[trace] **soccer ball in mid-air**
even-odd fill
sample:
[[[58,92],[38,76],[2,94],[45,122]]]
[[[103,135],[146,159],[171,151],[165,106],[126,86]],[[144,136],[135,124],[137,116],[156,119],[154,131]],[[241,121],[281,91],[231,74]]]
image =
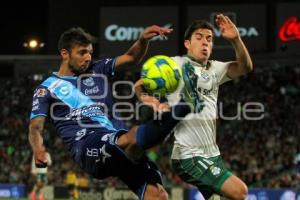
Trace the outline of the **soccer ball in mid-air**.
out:
[[[144,63],[142,67],[141,78],[144,84],[145,89],[149,92],[155,95],[160,95],[158,96],[162,97],[166,96],[166,94],[174,92],[177,88],[179,84],[181,76],[181,69],[173,59],[167,56],[161,55],[157,55],[150,58]]]

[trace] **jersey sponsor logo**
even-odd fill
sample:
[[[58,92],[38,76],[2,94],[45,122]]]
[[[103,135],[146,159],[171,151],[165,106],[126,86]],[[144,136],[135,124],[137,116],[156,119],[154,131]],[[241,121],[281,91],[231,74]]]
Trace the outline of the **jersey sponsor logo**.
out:
[[[32,106],[35,106],[39,104],[39,100],[37,99],[35,99],[32,104]]]
[[[34,106],[32,107],[32,111],[35,111],[39,109],[39,105]]]
[[[98,162],[102,162],[104,165],[106,160],[107,159],[113,156],[110,155],[112,154],[107,153],[106,150],[106,146],[105,144],[100,148],[87,148],[86,151],[86,155],[89,157],[95,157],[99,158],[95,160],[96,164]]]
[[[86,95],[90,95],[98,93],[100,90],[98,86],[96,86],[90,89],[85,89],[84,94]]]
[[[85,94],[69,81],[68,81],[54,77],[49,77],[46,81],[42,82],[43,86],[48,87],[48,90],[53,94],[53,98],[55,98],[59,100],[69,108],[69,112],[66,109],[63,110],[68,112],[62,116],[58,118],[52,115],[50,116],[55,120],[72,120],[77,121],[79,126],[81,127],[85,126],[97,128],[102,127],[104,127],[109,130],[116,130],[111,123],[106,115],[107,113],[107,108],[106,104],[102,103],[97,103],[92,100],[89,96],[83,95]],[[82,123],[81,119],[85,119],[87,121]],[[78,85],[83,85],[82,83]]]
[[[104,115],[104,108],[103,103],[99,103],[89,106],[85,106],[81,108],[77,109],[73,109],[70,113],[65,116],[66,119],[68,120],[72,119],[73,120],[80,120],[85,117],[89,118],[93,117],[102,116]]]
[[[46,96],[47,92],[47,90],[43,88],[39,88],[34,92],[34,96],[32,97],[42,97]]]
[[[83,84],[87,86],[91,87],[95,85],[94,79],[91,77],[88,78],[83,80]]]
[[[211,92],[213,92],[214,91],[212,87],[212,89],[204,89],[200,87],[198,87],[197,90],[199,93],[207,96],[211,94]]]

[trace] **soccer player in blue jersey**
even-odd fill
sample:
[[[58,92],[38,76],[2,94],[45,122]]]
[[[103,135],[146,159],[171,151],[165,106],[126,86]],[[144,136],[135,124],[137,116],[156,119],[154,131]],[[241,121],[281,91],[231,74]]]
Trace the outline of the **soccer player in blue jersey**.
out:
[[[154,25],[145,29],[141,36],[125,54],[111,59],[105,59],[93,62],[92,58],[93,48],[93,37],[80,28],[72,28],[61,35],[58,45],[62,61],[58,72],[54,73],[39,85],[34,92],[29,132],[29,140],[33,151],[36,164],[41,167],[47,166],[46,150],[43,141],[42,134],[44,127],[44,123],[47,117],[52,121],[59,135],[68,147],[72,157],[80,166],[84,170],[92,176],[99,179],[103,179],[110,176],[118,177],[141,199],[149,200],[156,199],[164,200],[168,198],[167,194],[162,186],[160,174],[155,164],[148,160],[143,151],[162,141],[168,133],[178,122],[173,116],[184,117],[190,110],[188,106],[179,104],[173,107],[171,111],[163,112],[161,121],[151,121],[127,130],[122,122],[115,117],[118,113],[114,112],[112,91],[108,80],[125,65],[133,66],[141,60],[146,52],[150,39],[155,36],[169,34],[172,30]]]

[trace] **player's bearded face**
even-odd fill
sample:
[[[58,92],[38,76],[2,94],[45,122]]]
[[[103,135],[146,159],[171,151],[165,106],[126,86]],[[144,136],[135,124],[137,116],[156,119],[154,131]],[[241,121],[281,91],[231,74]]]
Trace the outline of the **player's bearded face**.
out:
[[[83,46],[79,45],[75,45],[69,53],[69,58],[68,65],[70,69],[74,74],[78,75],[84,73],[87,69],[88,68],[91,61],[93,50],[91,43],[90,45]]]
[[[211,55],[213,43],[213,35],[211,30],[209,29],[204,29],[200,28],[195,31],[194,32],[192,35],[190,40],[185,40],[185,47],[187,48],[188,54],[198,61],[202,63],[206,63]]]

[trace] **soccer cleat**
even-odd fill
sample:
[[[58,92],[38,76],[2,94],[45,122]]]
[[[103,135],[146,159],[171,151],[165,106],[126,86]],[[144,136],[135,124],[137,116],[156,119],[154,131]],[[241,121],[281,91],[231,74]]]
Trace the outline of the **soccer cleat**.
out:
[[[38,200],[45,200],[43,195],[41,193],[38,198]]]
[[[30,199],[32,200],[36,200],[36,193],[34,191],[30,193]]]

